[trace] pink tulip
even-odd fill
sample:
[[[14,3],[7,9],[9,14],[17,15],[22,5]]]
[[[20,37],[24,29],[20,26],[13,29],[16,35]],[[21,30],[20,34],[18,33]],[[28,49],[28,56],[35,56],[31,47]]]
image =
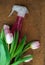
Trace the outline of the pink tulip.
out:
[[[6,39],[7,44],[11,44],[13,40],[13,35],[10,31],[10,27],[8,25],[4,25],[3,27]]]
[[[32,41],[31,48],[32,49],[37,49],[41,46],[40,45],[39,41],[34,41],[33,43]]]
[[[4,25],[3,27],[5,34],[11,33],[10,32],[10,27],[8,25]]]

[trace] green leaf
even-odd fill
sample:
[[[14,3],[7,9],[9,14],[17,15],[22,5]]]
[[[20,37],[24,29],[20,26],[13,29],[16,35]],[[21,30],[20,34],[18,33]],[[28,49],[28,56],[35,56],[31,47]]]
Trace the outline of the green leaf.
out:
[[[4,30],[2,29],[0,35],[0,37],[3,41],[4,34]]]
[[[21,59],[20,59],[12,64],[13,65],[17,65],[23,62],[25,62],[25,61],[30,59],[34,57],[32,55],[28,55],[26,56]]]
[[[10,57],[7,46],[5,45],[5,41],[4,43],[0,38],[0,65],[8,65],[10,62]]]
[[[30,49],[31,42],[29,42],[26,44],[25,45],[22,52],[20,52],[22,53],[16,56],[16,60],[20,59],[24,52],[25,52]]]
[[[18,41],[19,33],[20,32],[16,32],[14,36],[14,39],[11,45],[10,53],[11,57],[12,58],[16,49]]]
[[[27,42],[29,43],[25,44],[23,51],[23,53],[30,49],[30,46],[32,42]]]
[[[24,36],[17,48],[15,52],[14,57],[17,55],[19,55],[21,53],[26,41],[26,36]]]
[[[0,39],[1,37],[2,41],[6,43],[5,34],[3,29],[2,28],[0,35]]]

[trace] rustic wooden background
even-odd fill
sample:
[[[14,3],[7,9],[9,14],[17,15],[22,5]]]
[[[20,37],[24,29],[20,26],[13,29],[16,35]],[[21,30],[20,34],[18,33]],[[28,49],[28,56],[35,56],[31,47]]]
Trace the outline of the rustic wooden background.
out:
[[[44,50],[45,44],[45,0],[0,0],[0,31],[2,27],[5,23],[7,24],[11,24],[9,25],[13,24],[16,19],[17,13],[15,12],[9,19],[8,16],[9,14],[13,5],[16,4],[23,5],[27,7],[29,11],[29,14],[25,16],[25,17],[23,21],[23,27],[22,25],[23,29],[22,27],[22,32],[23,36],[25,33],[27,36],[27,41],[32,40],[39,40],[40,42],[40,48],[37,50],[35,50],[30,52],[30,50],[25,54],[30,54],[31,53],[34,54],[34,58],[33,61],[32,61],[28,63],[22,63],[22,65],[45,65],[44,61],[45,61],[44,59],[45,49]]]

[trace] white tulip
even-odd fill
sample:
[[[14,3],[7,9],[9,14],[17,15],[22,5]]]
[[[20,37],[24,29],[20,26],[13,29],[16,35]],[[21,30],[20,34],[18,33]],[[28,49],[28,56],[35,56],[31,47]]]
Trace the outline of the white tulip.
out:
[[[12,33],[8,33],[7,35],[6,33],[6,40],[7,44],[11,44],[13,40],[13,36]]]
[[[26,62],[31,62],[29,61],[33,60],[33,56],[31,55],[26,55],[31,57],[30,58],[30,59],[23,61]],[[25,55],[25,57],[26,57],[26,56]]]
[[[10,31],[10,27],[8,25],[4,25],[3,27],[6,39],[6,43],[9,44],[11,44],[13,40],[13,35]]]
[[[34,59],[32,58],[29,59],[24,61],[25,62],[29,62]]]
[[[33,43],[32,41],[31,48],[32,49],[37,49],[41,46],[40,45],[39,41],[34,41]]]

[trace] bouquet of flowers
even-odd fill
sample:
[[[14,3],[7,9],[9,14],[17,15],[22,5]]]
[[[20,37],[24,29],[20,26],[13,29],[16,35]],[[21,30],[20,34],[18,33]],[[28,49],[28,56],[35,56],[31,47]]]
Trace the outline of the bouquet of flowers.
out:
[[[40,41],[32,41],[31,43],[31,41],[27,43],[26,42],[26,35],[24,35],[24,36],[19,43],[19,31],[15,31],[14,35],[11,33],[10,28],[8,25],[4,25],[1,31],[0,36],[0,65],[18,65],[23,62],[28,62],[32,60],[33,59],[33,55],[29,54],[31,55],[22,56],[24,53],[30,49],[34,50],[32,49],[38,49],[40,45],[39,42]]]

